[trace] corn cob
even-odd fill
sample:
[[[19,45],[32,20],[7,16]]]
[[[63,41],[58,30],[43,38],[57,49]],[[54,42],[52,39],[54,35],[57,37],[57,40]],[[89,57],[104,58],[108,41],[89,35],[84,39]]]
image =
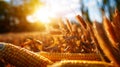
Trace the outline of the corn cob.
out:
[[[110,42],[112,43],[113,47],[119,50],[118,46],[117,42],[118,44],[118,39],[112,26],[111,22],[105,17],[104,16],[103,26],[106,33],[107,37],[109,37]]]
[[[114,49],[111,43],[105,34],[105,32],[103,28],[102,24],[98,23],[100,24],[96,23],[95,23],[93,24],[94,30],[93,28],[94,32],[94,33],[98,42],[100,47],[108,58],[109,60],[110,58],[110,61],[114,63],[116,66],[116,67],[120,67],[120,52]]]
[[[51,64],[52,64],[52,62],[46,58],[42,56],[36,54],[23,48],[21,48],[17,46],[7,43],[1,43],[0,41],[0,58],[4,59],[5,61],[17,67],[46,67],[46,65]]]
[[[72,24],[71,23],[67,18],[66,21],[65,21],[67,25],[68,30],[71,32],[72,32]]]
[[[109,63],[101,61],[93,61],[79,60],[64,60],[59,62],[52,64],[54,65],[50,65],[47,67],[113,67],[113,64],[111,63]]]
[[[94,53],[87,54],[73,53],[52,53],[44,52],[40,52],[40,56],[41,55],[53,61],[67,60],[95,60],[100,61],[101,60],[99,56],[100,55],[98,55]]]
[[[82,28],[86,29],[87,27],[87,25],[80,15],[77,15],[76,18],[82,27]]]
[[[116,35],[119,42],[119,46],[118,44],[120,50],[120,31],[119,33],[120,27],[120,12],[116,9],[115,11],[115,15],[114,13],[112,24],[111,22],[112,25]]]

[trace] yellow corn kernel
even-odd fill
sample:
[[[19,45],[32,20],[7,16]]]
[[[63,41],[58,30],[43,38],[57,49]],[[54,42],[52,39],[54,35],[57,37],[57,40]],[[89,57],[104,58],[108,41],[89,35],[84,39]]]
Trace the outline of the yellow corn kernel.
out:
[[[109,63],[101,61],[93,61],[79,60],[64,60],[59,62],[52,64],[54,65],[50,65],[47,67],[113,67],[113,64],[111,63]]]
[[[49,64],[52,64],[52,62],[48,59],[42,56],[36,54],[23,48],[21,48],[17,46],[7,43],[1,43],[0,41],[0,58],[4,59],[7,63],[8,61],[9,63],[18,67],[45,67]]]
[[[94,53],[87,54],[77,53],[52,53],[44,52],[40,52],[40,56],[41,55],[53,61],[67,60],[95,60],[100,61],[101,59],[99,55]]]

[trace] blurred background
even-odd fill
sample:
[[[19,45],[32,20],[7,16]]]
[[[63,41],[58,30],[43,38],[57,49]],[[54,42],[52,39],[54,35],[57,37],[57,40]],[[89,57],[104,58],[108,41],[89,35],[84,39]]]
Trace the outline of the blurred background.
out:
[[[83,19],[87,21],[88,22],[92,22],[97,21],[101,23],[102,21],[102,17],[105,16],[112,20],[112,17],[115,9],[118,8],[116,9],[120,10],[120,0],[0,0],[0,33],[15,32],[26,32],[39,31],[41,32],[45,30],[47,24],[53,24],[53,25],[58,23],[60,19],[68,18],[70,21],[75,22],[75,16],[79,14],[79,15],[83,17]]]

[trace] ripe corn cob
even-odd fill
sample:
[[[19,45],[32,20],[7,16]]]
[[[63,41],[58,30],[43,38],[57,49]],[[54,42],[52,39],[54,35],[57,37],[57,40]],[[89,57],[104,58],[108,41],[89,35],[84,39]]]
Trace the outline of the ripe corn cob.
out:
[[[80,15],[77,15],[76,18],[82,27],[82,28],[86,29],[87,27],[87,25],[83,19]]]
[[[95,54],[96,53],[87,54],[73,53],[52,53],[44,52],[40,52],[40,56],[41,55],[53,61],[67,60],[93,60],[91,61],[95,60],[100,61],[101,60],[99,55]]]
[[[93,25],[94,29],[94,33],[96,37],[96,38],[98,41],[100,47],[103,51],[106,56],[107,56],[110,61],[114,63],[115,66],[116,64],[116,67],[120,67],[120,52],[118,51],[114,48],[113,47],[107,36],[106,37],[105,32],[103,28],[102,24],[98,23],[95,22]]]
[[[104,16],[103,26],[107,36],[112,44],[114,48],[118,49],[119,50],[117,42],[118,43],[119,42],[114,30],[110,21],[105,17]]]
[[[5,61],[10,63],[11,64],[16,66],[17,67],[46,67],[46,65],[51,64],[52,64],[52,62],[46,58],[42,56],[40,56],[34,53],[23,48],[21,48],[17,46],[7,43],[1,43],[0,41],[0,58],[5,60]]]
[[[50,67],[113,67],[113,64],[111,63],[109,63],[101,61],[93,61],[79,60],[63,60],[63,61],[55,63],[52,65],[47,66]]]
[[[72,26],[71,22],[67,19],[66,18],[67,27],[70,32],[72,32]]]

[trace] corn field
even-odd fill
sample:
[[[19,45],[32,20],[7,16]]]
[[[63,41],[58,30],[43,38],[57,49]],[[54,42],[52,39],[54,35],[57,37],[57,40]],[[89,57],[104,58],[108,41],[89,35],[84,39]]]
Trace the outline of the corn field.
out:
[[[108,18],[104,17],[103,16],[103,21],[102,23],[94,22],[90,23],[84,20],[80,15],[76,15],[75,17],[78,23],[72,23],[67,19],[66,19],[63,24],[63,21],[59,22],[59,29],[53,29],[53,31],[48,31],[40,33],[41,32],[21,33],[15,33],[1,34],[0,37],[0,63],[1,67],[120,67],[120,22],[120,12],[117,10],[115,10],[115,12],[111,21]]]

